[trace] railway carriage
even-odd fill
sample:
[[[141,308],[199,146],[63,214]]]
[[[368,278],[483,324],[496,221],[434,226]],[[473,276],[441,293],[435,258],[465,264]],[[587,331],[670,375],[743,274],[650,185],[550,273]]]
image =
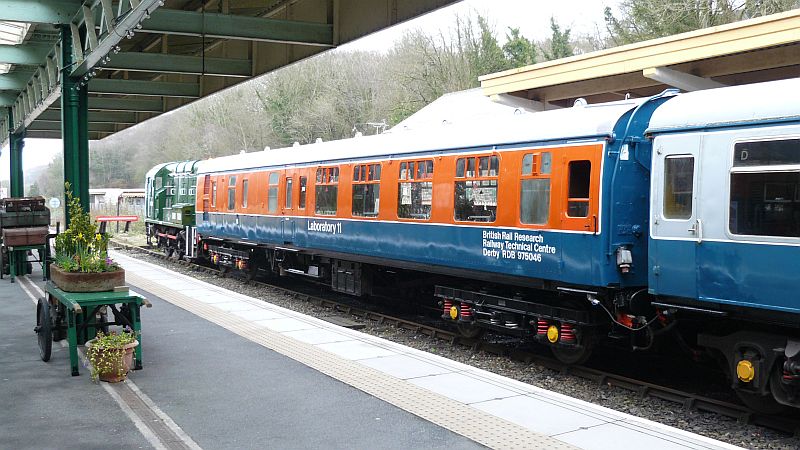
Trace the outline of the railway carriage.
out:
[[[196,224],[182,222],[183,229],[160,241],[167,246],[183,237],[186,254],[247,275],[297,275],[328,283],[333,290],[354,295],[413,293],[436,300],[443,319],[454,323],[467,336],[488,329],[540,341],[565,362],[585,361],[597,341],[610,341],[633,350],[651,349],[667,335],[685,346],[717,357],[727,369],[735,389],[749,405],[766,411],[797,404],[797,383],[800,378],[797,282],[793,267],[800,239],[800,79],[680,94],[670,90],[651,98],[588,105],[530,114],[511,115],[465,126],[447,125],[426,130],[404,131],[214,159],[193,164],[189,173],[196,178]],[[157,166],[151,173],[176,172],[177,167]]]
[[[677,311],[679,316],[696,322],[699,346],[716,350],[728,368],[734,385],[745,401],[758,407],[774,395],[780,403],[797,407],[800,382],[800,303],[798,269],[800,253],[800,79],[789,80],[703,91],[681,95],[662,105],[653,115],[648,132],[655,146],[650,215],[649,286],[656,307]]]

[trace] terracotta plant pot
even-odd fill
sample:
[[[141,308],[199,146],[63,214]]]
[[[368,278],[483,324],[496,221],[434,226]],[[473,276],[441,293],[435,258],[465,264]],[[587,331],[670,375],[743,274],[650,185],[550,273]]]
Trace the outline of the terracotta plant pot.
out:
[[[118,360],[113,362],[108,370],[98,371],[98,378],[102,381],[113,383],[124,381],[127,377],[127,374],[133,366],[133,361],[134,351],[139,342],[137,340],[123,347],[124,352],[118,358]],[[85,343],[87,350],[94,346],[95,338]],[[105,358],[104,349],[98,347],[99,358]]]
[[[68,292],[93,292],[112,291],[116,286],[125,286],[125,273],[123,269],[110,272],[89,273],[77,272],[69,272],[65,271],[55,264],[50,264],[50,279],[62,290]]]

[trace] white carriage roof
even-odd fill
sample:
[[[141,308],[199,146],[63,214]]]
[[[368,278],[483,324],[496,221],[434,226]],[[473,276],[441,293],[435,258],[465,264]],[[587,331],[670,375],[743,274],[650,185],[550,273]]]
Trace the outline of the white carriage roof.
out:
[[[624,101],[574,107],[542,112],[515,114],[511,112],[503,116],[498,115],[488,120],[441,125],[417,129],[394,129],[382,134],[235,155],[198,162],[198,173],[209,173],[246,170],[262,167],[291,165],[354,159],[390,159],[420,152],[452,150],[550,140],[568,140],[611,135],[615,125],[621,116],[643,102],[643,100],[628,100]]]
[[[800,119],[800,78],[697,91],[676,96],[657,108],[651,119],[648,132],[661,132],[676,131],[684,129],[705,128],[771,121]]]

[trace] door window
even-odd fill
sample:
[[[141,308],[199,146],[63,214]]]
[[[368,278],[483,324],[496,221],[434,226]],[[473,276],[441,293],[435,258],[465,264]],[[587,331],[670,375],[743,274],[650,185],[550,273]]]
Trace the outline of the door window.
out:
[[[685,220],[691,218],[692,214],[693,198],[694,156],[681,155],[679,156],[668,156],[664,162],[664,187],[663,214],[666,219],[676,219]]]

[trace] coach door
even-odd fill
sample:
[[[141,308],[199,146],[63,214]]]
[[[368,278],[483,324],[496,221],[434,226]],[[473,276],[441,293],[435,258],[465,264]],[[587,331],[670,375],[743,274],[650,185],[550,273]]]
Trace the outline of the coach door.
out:
[[[655,155],[652,172],[651,203],[652,239],[650,249],[650,286],[655,288],[656,294],[695,298],[697,294],[697,248],[703,241],[703,224],[700,218],[698,196],[700,164],[699,152],[701,140],[700,135],[686,135],[684,136],[661,136],[656,138],[654,145]]]
[[[294,242],[295,226],[295,219],[296,191],[294,178],[293,174],[287,173],[288,174],[284,177],[282,189],[283,195],[282,211],[281,219],[283,240],[284,244],[290,244]]]

